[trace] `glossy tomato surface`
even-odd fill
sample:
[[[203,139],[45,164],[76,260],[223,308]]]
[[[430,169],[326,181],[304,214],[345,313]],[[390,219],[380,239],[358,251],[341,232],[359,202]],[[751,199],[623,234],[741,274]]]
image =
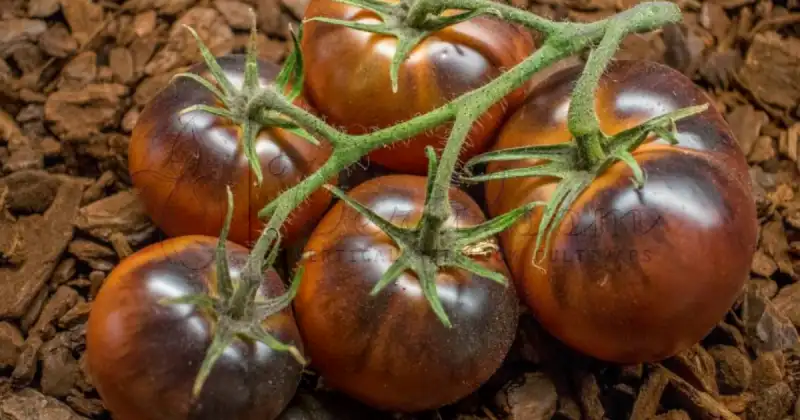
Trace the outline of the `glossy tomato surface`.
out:
[[[458,269],[441,269],[436,278],[436,285],[444,307],[453,325],[451,330],[444,326],[431,309],[421,290],[417,277],[410,270],[373,298],[369,293],[399,254],[397,243],[340,200],[321,221],[309,239],[304,251],[315,254],[306,258],[304,275],[295,303],[295,312],[313,368],[322,375],[326,383],[378,409],[410,412],[436,408],[453,402],[473,392],[499,368],[513,340],[517,323],[518,303],[514,289]],[[369,180],[350,191],[350,196],[398,226],[414,227],[420,219],[425,195],[425,177],[409,175],[389,175]],[[476,203],[462,191],[451,189],[451,200],[456,213],[449,225],[466,227],[480,223],[484,217]],[[498,250],[474,259],[484,267],[507,274],[507,269]]]
[[[186,236],[170,239],[144,248],[123,261],[110,274],[93,304],[87,328],[88,371],[104,403],[116,420],[208,419],[267,420],[276,418],[295,395],[303,367],[287,352],[277,352],[263,344],[238,340],[228,347],[211,372],[197,401],[192,403],[191,393],[196,375],[211,342],[214,325],[209,317],[192,305],[163,305],[161,300],[216,290],[214,252],[217,239],[203,236]],[[302,352],[302,344],[291,310],[288,308],[262,321],[265,329],[282,342],[296,345]],[[269,270],[259,293],[265,297],[279,296],[285,292],[283,283],[275,271]],[[236,276],[241,272],[247,257],[247,249],[229,242],[228,252],[231,272]]]
[[[438,31],[416,47],[400,68],[398,93],[393,93],[389,68],[398,43],[395,38],[320,22],[305,23],[302,47],[305,62],[306,98],[332,124],[354,134],[363,134],[404,121],[442,106],[454,98],[483,85],[528,57],[535,50],[531,34],[515,26],[488,18],[480,17]],[[425,174],[427,167],[424,149],[429,144],[441,150],[446,144],[450,123],[389,147],[379,149],[370,154],[370,160],[399,172]],[[487,111],[471,131],[461,156],[465,160],[491,146],[492,136],[511,108],[524,98],[525,88],[519,88]],[[311,0],[304,18],[323,17],[366,23],[381,22],[374,12],[330,0]]]
[[[542,253],[534,250],[542,208],[501,235],[504,252],[521,294],[545,328],[572,347],[599,359],[627,363],[661,360],[698,342],[723,318],[746,282],[756,242],[757,222],[746,161],[724,119],[711,103],[707,112],[677,122],[677,147],[655,136],[632,153],[648,178],[642,190],[637,190],[631,179],[632,173],[626,164],[616,163],[579,196],[552,237],[551,248],[541,264],[545,273],[532,263],[533,258],[542,259]],[[688,106],[710,103],[709,98],[685,76],[664,65],[640,61],[616,61],[606,71],[597,90],[596,109],[604,133],[613,134],[664,113]],[[495,149],[569,141],[566,119],[570,92],[582,69],[577,66],[561,70],[533,89],[530,98],[510,120],[501,133]],[[487,204],[491,215],[501,214],[533,200],[546,200],[552,195],[555,184],[551,178],[524,178],[489,182],[486,186]],[[535,161],[491,164],[487,171],[534,165]]]
[[[230,185],[235,199],[234,213],[229,240],[248,246],[257,238],[264,224],[258,217],[258,212],[281,192],[298,183],[321,166],[330,155],[331,149],[327,146],[319,147],[294,134],[279,128],[266,128],[259,133],[255,146],[264,177],[259,186],[244,153],[241,128],[229,120],[200,110],[178,115],[186,107],[199,104],[221,106],[210,92],[195,81],[181,78],[164,88],[143,110],[133,132],[129,148],[129,172],[150,217],[168,236],[197,235],[218,236],[227,211],[226,185]],[[321,188],[293,212],[284,226],[285,239],[290,242],[296,239],[323,214],[330,202],[330,194]],[[232,55],[219,58],[220,64],[236,87],[243,82],[244,55]],[[280,69],[275,63],[260,61],[259,65],[261,82],[264,86],[274,80]],[[190,71],[210,77],[204,64],[197,64]]]

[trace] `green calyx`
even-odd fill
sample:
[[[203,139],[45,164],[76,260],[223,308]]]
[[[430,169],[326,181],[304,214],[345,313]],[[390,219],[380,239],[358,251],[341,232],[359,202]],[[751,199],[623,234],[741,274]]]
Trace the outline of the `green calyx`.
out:
[[[414,228],[404,228],[395,225],[353,199],[337,187],[326,184],[327,189],[349,206],[380,229],[395,242],[400,251],[398,257],[372,289],[371,295],[375,296],[409,270],[416,275],[425,296],[435,314],[444,325],[450,328],[452,324],[443,306],[437,290],[436,277],[441,268],[451,267],[461,269],[506,286],[509,282],[504,275],[488,269],[476,262],[473,257],[486,255],[497,250],[494,240],[495,235],[509,227],[540,203],[532,203],[503,215],[487,221],[479,225],[465,228],[452,228],[439,226],[434,230],[435,234],[429,234],[433,220],[424,216]],[[430,207],[431,196],[434,190],[433,177],[429,176],[427,184],[426,209]],[[426,151],[430,160],[430,173],[434,172],[437,166],[433,149],[429,146]]]
[[[492,7],[483,7],[448,16],[440,15],[444,10],[439,1],[418,1],[414,2],[402,1],[396,4],[392,4],[377,0],[334,0],[340,3],[372,11],[381,19],[381,23],[364,23],[324,17],[316,17],[305,20],[338,25],[361,31],[396,37],[397,43],[390,68],[390,78],[393,92],[397,92],[399,88],[399,74],[402,64],[409,56],[415,47],[431,34],[461,22],[467,21],[481,15],[502,16],[498,10]]]
[[[299,363],[304,366],[308,363],[296,346],[284,343],[272,336],[263,325],[263,321],[279,313],[288,307],[296,294],[303,274],[302,267],[298,268],[290,287],[286,293],[280,296],[269,298],[261,296],[244,296],[241,291],[246,290],[250,284],[261,284],[263,272],[254,273],[245,268],[242,278],[235,281],[231,275],[226,244],[233,213],[233,195],[228,187],[228,210],[224,226],[219,238],[215,253],[215,271],[216,287],[207,294],[197,294],[162,300],[163,305],[187,304],[195,306],[207,316],[213,327],[212,340],[194,383],[192,392],[194,399],[198,397],[213,367],[227,348],[237,340],[263,343],[275,351],[288,352]],[[274,261],[275,256],[270,257],[270,266]],[[258,277],[255,281],[247,277]]]
[[[253,22],[247,49],[243,86],[239,88],[233,85],[209,49],[202,41],[194,29],[185,26],[195,39],[202,57],[216,85],[210,81],[194,73],[179,73],[172,78],[188,78],[200,84],[208,90],[221,102],[222,106],[196,105],[182,109],[181,114],[200,111],[228,119],[240,126],[242,133],[243,149],[259,185],[263,180],[263,171],[255,150],[255,141],[260,131],[267,127],[278,127],[294,133],[304,138],[313,144],[319,145],[318,141],[305,130],[289,119],[279,113],[264,107],[261,100],[267,91],[276,90],[284,92],[288,101],[292,101],[300,95],[303,82],[302,57],[299,53],[299,39],[302,35],[302,26],[299,34],[291,33],[295,47],[294,51],[285,62],[273,86],[262,87],[259,81],[259,70],[257,61],[256,14],[250,9]]]
[[[629,166],[633,173],[632,182],[639,188],[643,187],[646,181],[646,175],[632,153],[653,134],[673,144],[677,144],[676,133],[676,121],[704,112],[709,105],[700,105],[682,109],[653,118],[627,130],[611,136],[601,136],[578,138],[571,142],[549,145],[512,148],[489,152],[471,159],[465,165],[466,174],[461,179],[466,182],[474,183],[526,177],[548,177],[557,179],[557,185],[550,199],[546,204],[538,229],[535,248],[535,255],[540,255],[540,259],[533,262],[538,268],[549,252],[551,235],[563,220],[572,205],[586,188],[612,165],[619,161]],[[530,160],[538,162],[532,166],[512,169],[479,175],[473,175],[471,171],[478,165],[494,162],[525,160]],[[597,141],[596,147],[604,152],[597,160],[587,160],[582,152],[580,141]]]

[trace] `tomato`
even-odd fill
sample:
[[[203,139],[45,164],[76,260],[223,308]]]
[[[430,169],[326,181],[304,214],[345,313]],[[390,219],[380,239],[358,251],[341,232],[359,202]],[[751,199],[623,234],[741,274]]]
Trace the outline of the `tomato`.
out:
[[[435,284],[453,328],[448,328],[437,318],[423,294],[416,276],[411,270],[372,298],[369,293],[399,254],[397,244],[373,224],[340,200],[323,218],[311,235],[305,249],[304,275],[294,304],[297,321],[313,368],[319,372],[326,384],[378,409],[410,412],[436,408],[453,402],[471,393],[493,374],[502,362],[515,336],[518,312],[518,301],[513,287],[505,286],[459,269],[443,268],[438,271]],[[413,228],[420,221],[425,195],[425,177],[412,175],[388,175],[369,180],[352,189],[348,195],[399,227]],[[478,206],[465,192],[452,188],[450,193],[454,214],[448,226],[469,227],[485,220]],[[498,250],[493,250],[487,254],[473,257],[479,264],[507,275],[507,269]]]
[[[631,154],[645,172],[646,182],[641,191],[633,184],[631,167],[618,161],[590,185],[569,208],[568,216],[553,231],[550,248],[546,255],[534,248],[542,211],[540,207],[501,235],[504,252],[524,301],[547,330],[575,349],[599,359],[623,363],[654,361],[669,357],[701,340],[725,315],[747,281],[757,233],[757,222],[747,163],[722,115],[711,105],[707,111],[677,122],[677,146],[654,136]],[[710,99],[686,77],[665,65],[641,61],[616,61],[605,71],[597,90],[596,111],[604,133],[615,134],[651,118],[685,107],[710,103]],[[567,142],[571,137],[566,125],[569,96],[582,68],[578,64],[558,72],[534,87],[527,102],[512,116],[502,130],[495,149]],[[548,200],[556,186],[552,178],[534,177],[489,181],[485,190],[489,213],[496,216],[534,200]],[[535,162],[513,161],[487,165],[487,173],[530,165]],[[532,263],[533,259],[541,260],[542,271]]]
[[[240,127],[229,120],[203,111],[193,111],[182,116],[178,113],[187,107],[200,104],[222,106],[210,92],[195,81],[182,78],[170,84],[151,100],[143,110],[133,132],[129,148],[129,172],[149,215],[157,226],[169,236],[198,235],[216,236],[220,234],[227,210],[226,186],[230,185],[235,198],[234,212],[229,239],[239,244],[250,245],[263,229],[263,221],[259,220],[258,213],[268,202],[318,169],[331,154],[329,145],[315,146],[307,140],[280,128],[266,128],[259,133],[255,146],[264,177],[259,186],[244,153]],[[285,241],[292,242],[302,235],[305,229],[323,215],[331,200],[330,194],[321,188],[294,211],[284,226]],[[243,82],[244,55],[228,55],[217,60],[236,87]],[[280,69],[273,63],[261,61],[259,65],[261,83],[265,85],[274,80]],[[193,66],[189,71],[209,77],[204,63]],[[300,106],[308,106],[299,100]]]
[[[525,30],[492,18],[478,17],[436,32],[417,46],[400,68],[398,92],[393,94],[389,68],[397,45],[395,38],[347,28],[343,26],[310,21],[305,24],[302,45],[305,63],[305,94],[310,104],[323,115],[329,123],[353,134],[363,134],[407,120],[447,104],[452,99],[485,84],[529,56],[534,50],[533,37]],[[369,155],[370,160],[398,172],[425,174],[428,166],[423,149],[430,144],[438,150],[444,149],[451,123],[386,148],[377,149]],[[460,158],[466,159],[484,151],[491,146],[492,136],[511,108],[524,99],[525,86],[514,91],[487,111],[474,125]],[[365,23],[380,22],[375,12],[330,0],[311,0],[304,18],[325,17]]]
[[[212,291],[216,281],[214,255],[217,239],[203,236],[186,236],[169,239],[144,248],[121,262],[110,274],[93,304],[87,327],[87,357],[89,374],[105,405],[117,420],[186,419],[235,419],[264,420],[275,419],[296,393],[303,367],[287,352],[275,351],[261,342],[233,341],[214,366],[196,402],[191,401],[192,388],[199,368],[211,342],[214,324],[210,318],[192,305],[164,304],[161,300]],[[262,321],[264,328],[281,342],[302,348],[302,342],[289,307]],[[276,297],[286,292],[278,273],[269,269],[259,292],[263,297]],[[235,276],[242,271],[247,257],[247,248],[229,242],[228,249],[230,271]]]

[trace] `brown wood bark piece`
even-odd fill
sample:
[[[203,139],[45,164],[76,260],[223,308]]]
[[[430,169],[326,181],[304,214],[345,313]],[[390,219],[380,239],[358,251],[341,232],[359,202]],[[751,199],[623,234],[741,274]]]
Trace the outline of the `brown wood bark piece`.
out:
[[[793,38],[783,38],[775,32],[756,34],[746,56],[744,65],[741,70],[739,75],[746,86],[756,97],[768,103],[787,109],[795,108],[800,100],[800,40]]]
[[[677,395],[683,409],[690,413],[691,419],[706,420],[740,420],[740,418],[709,394],[698,389],[677,375],[662,367],[657,368],[664,372],[669,379],[671,387]]]
[[[663,370],[656,370],[650,374],[647,380],[640,390],[637,398],[634,404],[630,420],[647,420],[656,415],[661,399],[666,387],[669,383],[669,379]]]
[[[73,235],[74,221],[77,215],[83,191],[80,183],[70,182],[63,182],[60,187],[52,204],[40,221],[38,228],[36,246],[29,247],[26,262],[18,269],[11,269],[0,266],[0,317],[9,317],[18,318],[24,314],[29,304],[38,293],[41,288],[49,279]]]

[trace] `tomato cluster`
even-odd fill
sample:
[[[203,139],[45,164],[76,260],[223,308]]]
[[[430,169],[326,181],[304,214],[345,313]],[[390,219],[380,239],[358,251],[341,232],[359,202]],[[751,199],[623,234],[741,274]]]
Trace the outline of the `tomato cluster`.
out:
[[[603,360],[626,363],[661,360],[697,342],[724,316],[745,282],[756,237],[755,211],[744,158],[720,113],[713,108],[677,123],[677,145],[655,136],[632,153],[648,177],[640,190],[631,181],[631,167],[621,162],[610,166],[570,205],[568,217],[554,231],[544,259],[535,243],[543,209],[537,209],[500,235],[500,247],[469,258],[480,267],[504,274],[515,284],[510,288],[460,268],[438,267],[434,284],[454,326],[444,327],[426,300],[417,277],[408,271],[374,297],[370,292],[402,252],[388,235],[347,204],[320,188],[293,212],[284,226],[285,241],[304,246],[301,283],[292,307],[260,321],[280,341],[295,344],[309,356],[312,367],[330,386],[379,409],[402,411],[434,409],[454,402],[477,390],[501,365],[515,337],[520,297],[548,332],[578,351]],[[248,248],[264,227],[257,213],[283,191],[313,174],[333,153],[328,142],[316,145],[287,129],[270,127],[258,134],[255,149],[265,176],[259,185],[247,161],[238,125],[204,111],[179,112],[190,105],[220,105],[206,88],[193,79],[177,79],[147,105],[132,136],[129,161],[132,180],[153,221],[172,238],[138,251],[114,269],[94,304],[88,328],[89,371],[102,398],[117,419],[200,418],[275,419],[298,388],[302,367],[287,354],[247,340],[235,340],[220,358],[197,402],[190,399],[192,383],[212,338],[216,320],[187,303],[170,307],[158,303],[164,298],[217,291],[215,246],[227,212],[226,185],[232,188],[234,202],[228,255],[233,278],[242,270]],[[400,68],[398,90],[393,94],[388,71],[397,43],[391,38],[323,22],[306,22],[302,45],[306,83],[298,104],[348,133],[365,133],[413,118],[485,84],[528,57],[536,49],[530,35],[516,26],[482,16],[435,32],[414,48]],[[580,65],[560,71],[534,86],[522,85],[477,120],[459,157],[465,159],[492,150],[571,141],[565,118]],[[639,61],[618,61],[602,75],[595,109],[604,132],[610,135],[675,109],[710,102],[701,90],[683,75],[663,65]],[[396,226],[413,229],[422,218],[426,194],[426,145],[442,150],[450,128],[446,125],[368,155],[393,174],[374,177],[353,188],[347,195]],[[488,181],[481,204],[456,187],[450,189],[453,227],[474,226],[491,218],[552,196],[556,181],[545,176]],[[306,17],[324,17],[363,23],[379,19],[372,12],[332,0],[311,0]],[[245,57],[234,55],[218,58],[226,75],[236,84],[243,81]],[[274,297],[286,291],[279,275],[271,269],[265,272],[259,297]],[[279,67],[259,61],[261,84],[275,82]],[[533,165],[534,161],[489,163],[486,173]],[[207,68],[199,64],[190,71],[208,77]]]

